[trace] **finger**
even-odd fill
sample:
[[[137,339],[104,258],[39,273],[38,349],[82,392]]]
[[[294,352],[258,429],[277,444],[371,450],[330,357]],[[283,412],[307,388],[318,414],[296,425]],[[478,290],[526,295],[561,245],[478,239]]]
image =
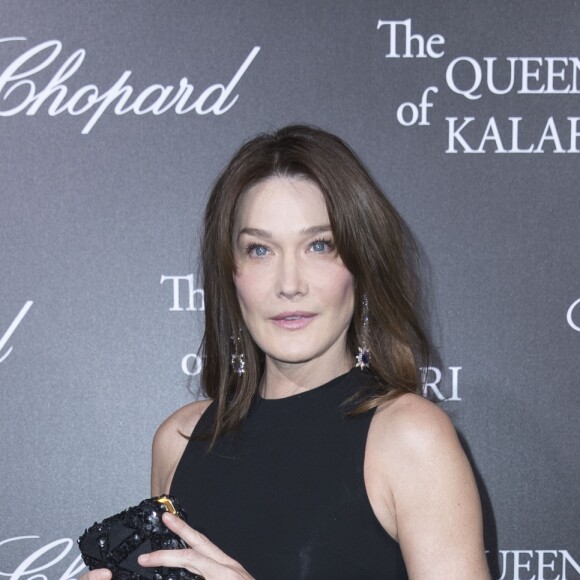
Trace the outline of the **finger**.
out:
[[[195,551],[211,558],[223,564],[230,564],[236,562],[219,548],[214,544],[202,533],[192,528],[185,522],[178,517],[166,511],[162,517],[164,523],[168,528],[179,536],[185,541],[187,545],[195,549]]]
[[[222,564],[213,559],[198,552],[194,549],[190,548],[182,550],[161,550],[139,556],[138,563],[143,566],[148,567],[184,568],[189,571],[199,575],[203,578],[221,579],[230,578],[253,580],[251,576],[236,562],[232,560],[232,564]]]
[[[112,574],[110,570],[106,569],[97,569],[85,574],[78,580],[112,580]]]
[[[138,557],[138,562],[141,566],[148,567],[156,567],[185,568],[193,573],[202,574],[201,568],[207,571],[208,567],[212,568],[217,564],[215,560],[198,552],[193,549],[186,549],[182,550],[160,550],[147,554],[143,554]]]

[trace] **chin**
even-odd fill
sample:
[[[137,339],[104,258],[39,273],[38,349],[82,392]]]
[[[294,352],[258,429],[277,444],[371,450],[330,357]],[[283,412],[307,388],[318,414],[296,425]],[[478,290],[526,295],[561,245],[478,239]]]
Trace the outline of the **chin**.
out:
[[[279,355],[269,355],[272,359],[282,363],[295,364],[304,363],[308,362],[314,358],[314,355],[298,354],[285,353]]]
[[[281,349],[274,351],[273,350],[265,351],[265,354],[274,360],[284,363],[295,364],[308,362],[314,358],[319,354],[318,351],[307,349],[306,350],[303,345],[302,347],[294,349],[289,348]]]

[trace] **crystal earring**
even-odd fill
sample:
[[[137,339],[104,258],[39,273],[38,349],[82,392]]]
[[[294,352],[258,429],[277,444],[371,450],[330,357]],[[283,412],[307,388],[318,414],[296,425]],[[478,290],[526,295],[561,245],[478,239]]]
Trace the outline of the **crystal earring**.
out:
[[[245,373],[245,361],[244,354],[239,352],[241,328],[240,328],[237,334],[233,333],[230,338],[233,344],[233,351],[231,355],[231,363],[233,370],[237,375],[241,375]]]
[[[354,366],[358,367],[362,370],[370,366],[371,353],[367,345],[369,321],[368,297],[364,293],[362,301],[362,327],[361,336],[362,346],[358,346],[358,355],[356,355],[357,364]]]

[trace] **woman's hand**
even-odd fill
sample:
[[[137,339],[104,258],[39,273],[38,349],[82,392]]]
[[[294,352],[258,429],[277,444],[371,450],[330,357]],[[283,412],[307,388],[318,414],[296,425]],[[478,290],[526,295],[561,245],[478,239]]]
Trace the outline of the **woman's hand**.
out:
[[[188,526],[184,521],[166,511],[163,515],[163,521],[166,526],[184,540],[190,548],[181,550],[161,550],[142,555],[137,559],[140,565],[146,567],[157,567],[162,566],[167,567],[184,568],[193,573],[199,574],[207,580],[254,580],[250,574],[236,561],[227,555],[204,535]],[[105,580],[106,577],[96,576],[84,580]]]

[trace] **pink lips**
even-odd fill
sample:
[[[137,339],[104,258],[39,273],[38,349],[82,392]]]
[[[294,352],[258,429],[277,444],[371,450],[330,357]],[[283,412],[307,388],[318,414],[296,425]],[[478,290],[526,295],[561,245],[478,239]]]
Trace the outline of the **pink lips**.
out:
[[[272,318],[271,319],[276,326],[290,330],[297,330],[305,327],[313,320],[316,314],[311,312],[297,311],[291,312],[283,312]]]

